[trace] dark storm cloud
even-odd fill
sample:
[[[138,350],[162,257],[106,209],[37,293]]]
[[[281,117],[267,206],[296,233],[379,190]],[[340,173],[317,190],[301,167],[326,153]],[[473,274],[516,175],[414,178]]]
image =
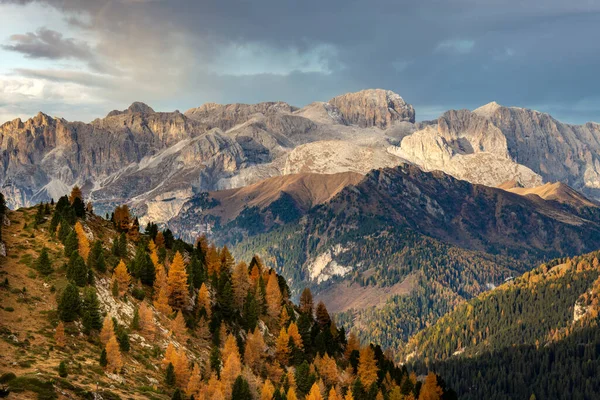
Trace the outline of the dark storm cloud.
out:
[[[600,64],[600,42],[594,39],[600,35],[600,1],[531,0],[526,2],[491,0],[357,1],[205,0],[155,1],[147,0],[47,0],[43,1],[20,1],[16,3],[43,3],[64,11],[66,19],[74,26],[100,35],[93,54],[105,63],[113,64],[139,82],[155,81],[162,76],[164,84],[150,97],[167,108],[194,106],[200,101],[216,100],[220,102],[282,100],[299,105],[315,100],[325,100],[339,93],[370,87],[391,88],[416,106],[418,118],[431,118],[427,111],[451,108],[473,108],[493,100],[503,104],[554,110],[569,121],[600,120],[600,81],[596,77]],[[75,54],[87,48],[60,42],[65,46],[45,48],[43,39],[33,37],[34,47],[27,42],[27,35],[7,45],[26,54]]]

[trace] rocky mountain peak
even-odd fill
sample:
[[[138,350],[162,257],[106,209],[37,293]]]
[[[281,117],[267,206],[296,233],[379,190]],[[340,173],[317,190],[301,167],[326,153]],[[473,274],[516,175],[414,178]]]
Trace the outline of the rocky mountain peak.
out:
[[[110,117],[123,114],[132,114],[136,113],[145,114],[150,114],[155,113],[155,110],[146,104],[142,102],[133,102],[127,109],[122,111],[114,110],[108,113],[107,118]]]
[[[502,106],[493,100],[492,102],[486,104],[474,110],[473,113],[483,117],[489,117],[493,115],[498,109],[502,108]]]
[[[382,129],[386,129],[398,121],[415,122],[415,112],[413,106],[405,102],[403,98],[397,94],[389,90],[377,89],[368,89],[357,92],[345,94],[332,98],[328,103],[338,108],[343,117],[345,123],[366,127],[376,126]]]

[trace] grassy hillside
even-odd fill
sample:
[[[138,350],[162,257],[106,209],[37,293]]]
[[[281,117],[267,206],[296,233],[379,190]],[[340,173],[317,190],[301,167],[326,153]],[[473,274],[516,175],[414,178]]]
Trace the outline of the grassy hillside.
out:
[[[324,304],[315,305],[307,291],[299,307],[290,302],[288,284],[254,256],[249,264],[235,262],[226,248],[219,249],[201,239],[193,246],[180,241],[152,225],[141,235],[126,209],[116,210],[111,221],[101,218],[65,197],[55,206],[44,206],[7,212],[9,224],[3,228],[3,237],[8,254],[0,259],[0,393],[15,398],[54,399],[58,398],[151,399],[186,398],[237,399],[334,398],[351,394],[357,399],[416,398],[430,391],[441,391],[448,400],[454,397],[443,381],[431,373],[425,386],[405,369],[395,366],[377,345],[361,346],[354,335],[349,336],[332,321]]]

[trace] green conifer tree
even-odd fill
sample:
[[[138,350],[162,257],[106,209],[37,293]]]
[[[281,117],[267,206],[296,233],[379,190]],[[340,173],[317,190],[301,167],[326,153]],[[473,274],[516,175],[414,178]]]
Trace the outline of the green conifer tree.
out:
[[[76,286],[70,283],[69,283],[64,290],[61,295],[58,302],[58,315],[59,319],[65,322],[71,322],[77,319],[78,315],[80,311],[81,303],[79,292]]]
[[[38,258],[36,262],[36,267],[39,272],[43,275],[47,276],[53,272],[52,264],[49,257],[47,248],[43,247],[39,257]]]

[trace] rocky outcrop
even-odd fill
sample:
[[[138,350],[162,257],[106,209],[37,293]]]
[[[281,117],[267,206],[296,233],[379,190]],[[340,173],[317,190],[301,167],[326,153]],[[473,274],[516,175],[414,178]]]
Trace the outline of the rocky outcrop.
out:
[[[415,122],[415,112],[413,106],[407,103],[397,94],[389,90],[373,89],[369,89],[358,92],[346,94],[332,98],[328,103],[336,107],[341,114],[344,122],[362,127],[369,127],[374,126],[383,129],[390,127],[397,121],[402,121]]]

